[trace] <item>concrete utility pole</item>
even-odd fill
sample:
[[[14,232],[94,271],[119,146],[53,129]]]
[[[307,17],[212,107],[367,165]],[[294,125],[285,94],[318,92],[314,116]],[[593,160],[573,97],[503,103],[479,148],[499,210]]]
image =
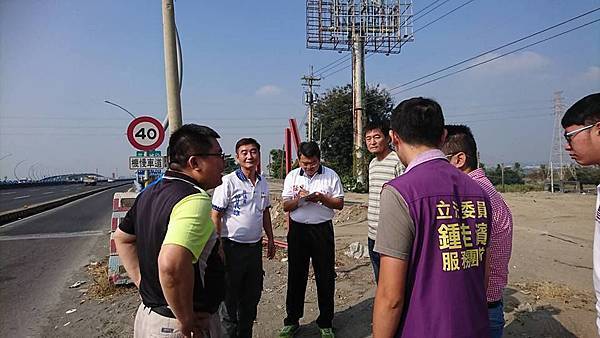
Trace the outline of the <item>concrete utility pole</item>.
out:
[[[321,77],[315,77],[313,74],[313,68],[314,67],[310,66],[310,75],[306,75],[301,78],[304,82],[302,86],[308,88],[305,91],[305,103],[308,107],[308,116],[307,137],[308,141],[313,141],[314,125],[314,102],[317,98],[317,94],[313,92],[313,87],[320,87],[316,82],[320,81]]]
[[[503,162],[501,165],[501,178],[502,188],[502,192],[505,192],[505,187],[504,172],[505,166]]]
[[[163,28],[165,67],[165,71],[167,98],[167,106],[170,134],[174,133],[177,129],[181,127],[182,122],[180,92],[179,75],[177,60],[177,50],[176,31],[174,9],[174,5],[173,0],[162,0]]]
[[[365,89],[364,48],[363,38],[356,35],[353,41],[352,56],[352,72],[353,94],[353,155],[353,174],[357,181],[357,183],[366,184],[365,175],[365,163],[363,135],[363,123],[365,112],[363,102]]]

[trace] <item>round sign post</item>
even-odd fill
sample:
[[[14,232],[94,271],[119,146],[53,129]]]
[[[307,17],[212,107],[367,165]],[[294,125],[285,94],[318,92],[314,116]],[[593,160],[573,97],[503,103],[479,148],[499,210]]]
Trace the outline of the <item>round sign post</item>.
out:
[[[158,148],[162,143],[165,137],[165,132],[161,122],[153,117],[147,116],[142,116],[136,118],[129,123],[127,130],[127,138],[132,146],[137,149],[145,152],[145,155],[149,155],[148,151]],[[148,170],[144,170],[144,181],[148,180],[149,177]],[[143,182],[141,186],[145,186]]]
[[[164,129],[161,122],[152,117],[146,116],[140,116],[131,121],[127,129],[127,136],[130,143],[133,147],[139,150],[146,151],[152,150],[158,148],[162,143],[165,136]]]

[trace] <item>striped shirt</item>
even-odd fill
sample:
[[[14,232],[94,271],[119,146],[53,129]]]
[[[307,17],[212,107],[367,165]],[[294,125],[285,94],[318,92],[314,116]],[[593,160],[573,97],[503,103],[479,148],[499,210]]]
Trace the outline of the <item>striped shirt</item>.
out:
[[[404,167],[400,161],[395,151],[391,151],[384,159],[380,161],[376,157],[372,159],[369,165],[369,187],[368,210],[367,221],[368,219],[368,238],[374,240],[376,239],[377,227],[379,219],[380,201],[380,195],[382,190],[382,186],[389,181],[402,174]]]
[[[496,190],[493,185],[486,176],[483,169],[477,169],[467,174],[475,180],[489,196],[492,209],[491,239],[488,251],[489,255],[490,271],[487,292],[487,302],[494,302],[502,299],[502,294],[508,279],[508,266],[511,255],[512,246],[513,224],[512,213],[501,195]]]

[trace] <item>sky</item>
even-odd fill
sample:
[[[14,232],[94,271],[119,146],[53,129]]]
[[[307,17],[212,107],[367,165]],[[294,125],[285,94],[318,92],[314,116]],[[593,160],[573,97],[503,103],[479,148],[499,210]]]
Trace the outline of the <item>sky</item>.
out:
[[[131,116],[102,101],[109,100],[119,104],[137,116],[148,115],[162,120],[166,115],[166,105],[161,0],[98,1],[64,0],[0,0],[0,179],[77,172],[96,172],[105,175],[129,175],[128,158],[136,153],[124,135]],[[211,126],[221,134],[221,144],[226,153],[234,153],[234,143],[241,137],[254,137],[262,144],[264,164],[270,149],[282,147],[284,131],[289,118],[296,118],[300,125],[306,115],[301,78],[312,66],[322,78],[318,92],[352,82],[349,61],[321,74],[319,70],[348,53],[306,48],[306,1],[205,1],[177,0],[174,5],[183,54],[182,114],[184,123],[196,123]],[[548,163],[554,128],[553,105],[554,92],[561,91],[564,105],[568,107],[585,95],[600,91],[600,21],[590,25],[452,76],[412,89],[408,85],[392,91],[396,103],[414,96],[432,97],[442,105],[447,122],[468,124],[475,133],[483,163],[490,164],[520,162],[524,164]],[[367,54],[365,69],[367,84],[387,88],[395,87],[599,7],[599,0],[532,0],[484,1],[449,0],[436,2],[440,7],[414,21],[415,41],[406,43],[398,55]],[[600,18],[599,11],[520,43],[483,56],[450,71],[486,60]],[[413,0],[413,12],[418,13],[436,0]],[[431,22],[465,3],[463,7],[426,27]]]

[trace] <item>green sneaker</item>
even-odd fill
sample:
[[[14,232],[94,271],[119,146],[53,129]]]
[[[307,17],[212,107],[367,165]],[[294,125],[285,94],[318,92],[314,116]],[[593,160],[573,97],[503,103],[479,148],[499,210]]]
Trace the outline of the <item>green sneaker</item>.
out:
[[[294,325],[286,325],[283,327],[279,333],[278,337],[283,338],[290,338],[294,337],[294,334],[298,331],[299,327],[300,326],[296,324]]]
[[[321,338],[335,338],[335,336],[332,328],[320,328],[320,332]]]

